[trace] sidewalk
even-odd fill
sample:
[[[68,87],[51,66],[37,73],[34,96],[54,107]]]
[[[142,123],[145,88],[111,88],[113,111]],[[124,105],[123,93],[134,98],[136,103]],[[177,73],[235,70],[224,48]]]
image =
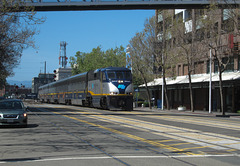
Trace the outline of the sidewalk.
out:
[[[207,111],[196,110],[193,112],[192,112],[189,110],[184,111],[180,111],[176,109],[164,110],[158,109],[160,108],[155,108],[149,109],[149,107],[136,107],[138,108],[134,108],[134,110],[145,111],[164,113],[167,113],[172,114],[170,113],[176,114],[189,115],[204,116],[215,117],[228,118],[232,118],[236,119],[235,118],[240,120],[240,113],[232,113],[226,112],[224,117],[220,116],[223,114],[220,112],[214,112],[210,113]]]

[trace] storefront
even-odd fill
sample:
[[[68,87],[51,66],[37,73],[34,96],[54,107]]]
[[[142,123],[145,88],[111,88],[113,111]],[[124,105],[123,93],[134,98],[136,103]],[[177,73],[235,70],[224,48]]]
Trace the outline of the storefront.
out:
[[[179,76],[175,78],[167,78],[166,81],[168,92],[169,104],[171,109],[176,109],[180,106],[184,106],[188,109],[190,109],[189,83],[188,76]],[[222,74],[223,86],[223,91],[225,110],[227,112],[237,112],[240,108],[240,72],[239,71],[235,72],[228,72]],[[196,75],[192,75],[192,82],[194,105],[194,110],[202,110],[209,111],[209,82],[210,74],[198,74]],[[216,73],[212,73],[212,111],[220,111],[220,104],[219,83],[219,75]],[[162,78],[160,78],[148,83],[152,93],[152,96],[155,100],[155,105],[157,105],[157,100],[162,100]],[[138,87],[145,90],[144,84]],[[166,106],[166,103],[163,104]]]

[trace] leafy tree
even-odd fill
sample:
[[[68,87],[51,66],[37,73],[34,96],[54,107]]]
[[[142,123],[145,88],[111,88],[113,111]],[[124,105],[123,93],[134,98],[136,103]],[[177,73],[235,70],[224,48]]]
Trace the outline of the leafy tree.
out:
[[[83,53],[79,51],[77,52],[76,53],[75,57],[70,57],[70,63],[72,68],[72,72],[74,76],[75,75],[79,73],[81,73],[85,71],[84,66],[84,60],[86,56],[86,53]]]
[[[122,46],[118,47],[120,48],[116,47],[114,50],[113,48],[109,49],[105,52],[105,57],[103,58],[107,61],[106,64],[108,66],[115,66],[122,67],[126,66],[126,55],[125,48]]]
[[[130,40],[129,45],[130,59],[127,61],[131,61],[132,68],[134,79],[135,77],[137,81],[143,81],[143,82],[145,86],[148,99],[148,102],[151,103],[151,97],[149,88],[147,83],[153,80],[154,79],[153,70],[155,65],[154,58],[154,51],[155,31],[155,18],[154,16],[152,17],[146,20],[146,21],[144,25],[144,29],[142,32],[136,33],[134,37]],[[151,104],[149,104],[149,108],[151,109],[152,108]]]
[[[36,14],[31,7],[20,8],[20,5],[24,4],[20,1],[6,0],[2,0],[0,8],[0,73],[1,71],[0,80],[0,84],[2,87],[5,83],[7,77],[14,74],[13,70],[19,63],[23,50],[29,47],[33,47],[35,48],[33,36],[37,34],[37,32],[33,25],[39,24],[44,22],[44,18],[38,18],[35,16]]]
[[[71,66],[73,69],[73,74],[76,74],[88,71],[94,70],[98,68],[102,68],[111,66],[118,67],[122,67],[126,65],[126,58],[125,60],[126,54],[124,50],[124,47],[120,46],[119,48],[117,47],[114,49],[112,48],[105,51],[106,52],[102,51],[102,50],[100,46],[96,47],[98,48],[93,48],[91,52],[89,53],[83,53],[79,51],[78,51],[74,57],[70,57],[70,62]]]

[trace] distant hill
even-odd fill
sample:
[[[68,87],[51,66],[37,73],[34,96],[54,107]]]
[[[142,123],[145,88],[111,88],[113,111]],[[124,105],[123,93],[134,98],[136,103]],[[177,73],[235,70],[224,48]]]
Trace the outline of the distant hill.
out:
[[[20,86],[22,85],[20,84],[25,85],[26,88],[31,88],[32,86],[32,81],[21,81],[11,80],[7,80],[8,84],[12,85],[16,84],[16,85]]]

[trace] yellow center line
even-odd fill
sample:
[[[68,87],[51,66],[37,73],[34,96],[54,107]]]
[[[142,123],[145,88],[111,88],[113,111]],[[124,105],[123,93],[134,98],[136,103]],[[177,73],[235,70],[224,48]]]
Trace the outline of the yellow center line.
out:
[[[134,119],[135,120],[128,118],[124,117],[120,117],[112,115],[108,115],[108,116],[99,114],[101,115],[92,115],[88,118],[93,118],[99,120],[108,122],[113,123],[118,123],[121,125],[128,127],[133,128],[144,131],[149,130],[155,130],[158,132],[151,132],[151,133],[164,136],[169,138],[173,138],[179,140],[193,144],[198,144],[200,148],[205,147],[218,148],[225,149],[227,148],[222,148],[216,144],[219,142],[223,142],[221,143],[228,141],[228,139],[238,139],[236,138],[235,138],[218,134],[208,133],[204,132],[200,132],[197,130],[195,130],[183,128],[171,126],[170,129],[168,125],[162,125],[164,124],[159,125],[155,123],[138,120]],[[171,134],[171,133],[175,133],[175,137]],[[216,145],[208,144],[210,143],[214,143]],[[204,141],[202,142],[198,142],[202,140]],[[194,141],[191,139],[195,139],[195,141]],[[191,141],[189,141],[189,137],[190,139]]]
[[[212,148],[221,148],[221,145],[217,145],[218,142],[224,145],[228,139],[235,139],[237,138],[217,134],[200,132],[197,130],[182,128],[172,126],[164,125],[160,125],[150,122],[143,121],[124,117],[120,117],[115,115],[103,115],[97,112],[84,112],[77,111],[69,113],[75,114],[79,114],[91,118],[107,122],[121,125],[127,127],[138,129],[144,131],[148,131],[150,128],[157,131],[150,133],[165,136],[171,139],[159,141],[153,141],[149,140],[130,134],[122,132],[96,124],[86,121],[75,118],[65,115],[63,116],[91,125],[122,135],[126,136],[130,138],[150,144],[159,147],[175,152],[181,152],[188,155],[200,155],[194,153],[186,152],[182,152],[188,149]],[[182,144],[198,144],[200,147],[192,147],[181,149],[173,147]],[[171,144],[167,145],[161,144],[161,142],[167,142],[172,141],[181,140],[188,143]],[[175,133],[177,135],[171,135],[171,133]],[[212,141],[215,145],[210,144]],[[228,150],[227,147],[222,149]],[[53,112],[57,114],[61,113]],[[199,139],[201,142],[198,143]],[[231,148],[233,147],[228,147]]]
[[[101,125],[96,124],[91,122],[85,121],[87,120],[82,120],[71,116],[65,115],[62,114],[57,112],[54,112],[52,113],[59,114],[70,119],[72,119],[80,122],[85,123],[89,125],[101,128],[109,131],[113,133],[119,134],[125,136],[126,136],[135,140],[150,144],[151,145],[152,145],[162,148],[166,149],[173,152],[175,151],[180,153],[180,152],[184,150],[182,149],[176,148],[168,145],[162,144],[156,141],[154,141],[148,140],[138,136],[130,134],[116,130],[111,128],[105,127]],[[198,155],[200,154],[196,154],[188,152],[184,153],[183,151],[184,154],[189,155]]]
[[[230,149],[226,151],[232,152],[233,151],[237,151],[237,149]]]

